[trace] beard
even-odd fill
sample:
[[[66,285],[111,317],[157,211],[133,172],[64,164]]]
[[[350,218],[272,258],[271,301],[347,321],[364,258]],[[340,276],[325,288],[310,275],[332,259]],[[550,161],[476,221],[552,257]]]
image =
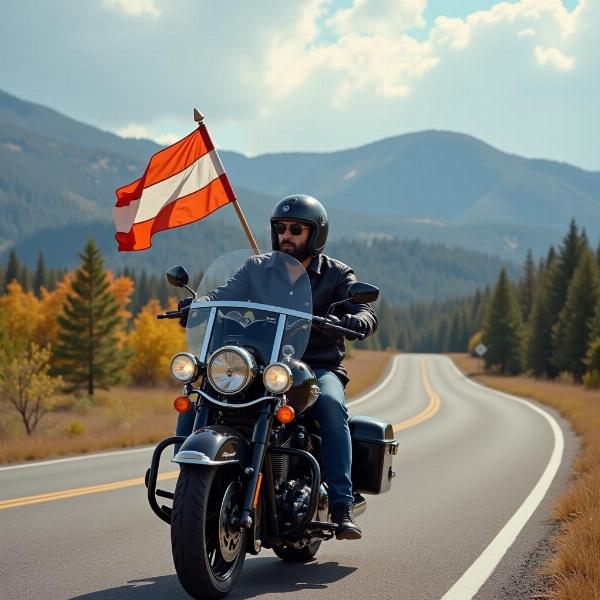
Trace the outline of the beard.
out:
[[[285,244],[290,244],[282,246],[280,242],[280,251],[291,256],[301,263],[303,261],[310,256],[308,249],[308,243],[306,242],[299,246],[291,241],[286,241]]]

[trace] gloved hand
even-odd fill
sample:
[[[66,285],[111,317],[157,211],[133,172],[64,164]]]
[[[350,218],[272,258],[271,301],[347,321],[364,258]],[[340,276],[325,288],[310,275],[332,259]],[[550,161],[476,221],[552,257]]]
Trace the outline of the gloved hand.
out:
[[[178,309],[182,314],[179,320],[180,327],[186,328],[189,312],[189,307],[193,301],[193,297],[187,297],[179,301],[178,305]]]
[[[367,324],[360,318],[352,314],[345,314],[340,320],[339,325],[345,328],[350,329],[360,334],[367,334],[369,328]],[[344,336],[350,341],[354,340],[359,339],[359,335],[355,336],[348,334]]]

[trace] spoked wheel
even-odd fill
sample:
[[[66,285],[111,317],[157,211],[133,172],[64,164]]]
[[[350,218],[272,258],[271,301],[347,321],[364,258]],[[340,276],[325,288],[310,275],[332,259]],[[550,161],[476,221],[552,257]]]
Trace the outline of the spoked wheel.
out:
[[[317,552],[321,544],[321,541],[316,541],[299,549],[292,546],[284,546],[274,547],[273,550],[279,558],[287,562],[307,562],[313,559]]]
[[[194,598],[222,598],[232,589],[241,570],[245,557],[245,540],[246,530],[234,527],[230,524],[239,516],[240,484],[234,472],[225,468],[212,468],[184,465],[181,470],[174,495],[171,529],[171,537],[174,565],[180,581],[186,592]]]

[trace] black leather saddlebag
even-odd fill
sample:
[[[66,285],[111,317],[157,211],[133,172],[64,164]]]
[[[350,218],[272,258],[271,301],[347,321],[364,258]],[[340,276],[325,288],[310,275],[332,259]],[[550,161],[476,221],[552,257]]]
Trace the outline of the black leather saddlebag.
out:
[[[352,471],[351,475],[354,491],[369,494],[379,494],[388,491],[391,487],[391,481],[395,474],[392,465],[393,456],[397,453],[398,443],[394,438],[393,426],[386,421],[377,418],[364,416],[354,416],[349,418],[349,425],[352,442]]]

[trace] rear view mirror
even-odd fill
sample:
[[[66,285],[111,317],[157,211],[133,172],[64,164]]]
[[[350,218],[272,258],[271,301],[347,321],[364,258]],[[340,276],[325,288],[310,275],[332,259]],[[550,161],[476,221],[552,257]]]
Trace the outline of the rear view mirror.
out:
[[[188,282],[189,278],[188,274],[184,267],[177,265],[169,268],[166,272],[166,276],[168,281],[172,286],[177,287],[187,287]]]
[[[370,284],[362,282],[355,282],[348,288],[348,300],[354,304],[364,304],[374,302],[379,297],[379,288]]]

